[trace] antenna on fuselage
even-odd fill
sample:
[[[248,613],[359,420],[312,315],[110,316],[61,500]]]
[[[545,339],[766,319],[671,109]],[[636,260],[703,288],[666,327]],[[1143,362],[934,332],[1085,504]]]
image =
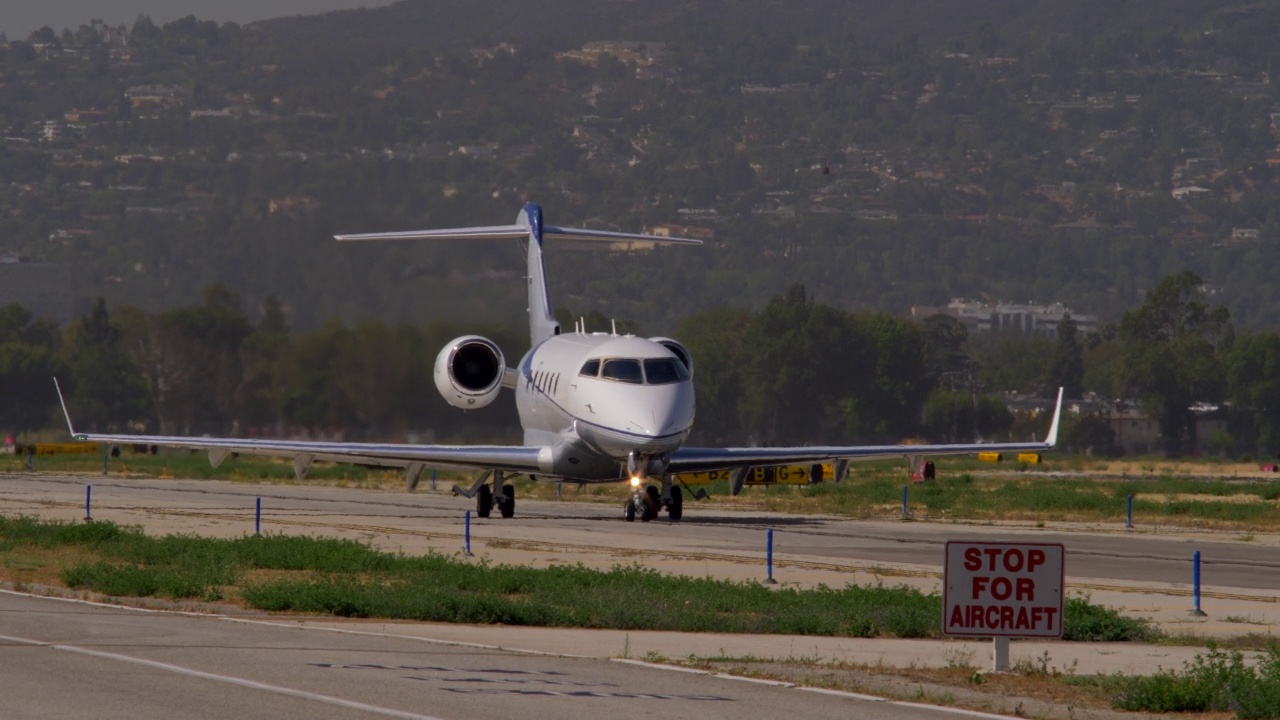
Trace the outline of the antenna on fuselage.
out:
[[[616,319],[612,319],[614,320],[611,320],[611,325],[612,335],[616,337],[617,336]]]

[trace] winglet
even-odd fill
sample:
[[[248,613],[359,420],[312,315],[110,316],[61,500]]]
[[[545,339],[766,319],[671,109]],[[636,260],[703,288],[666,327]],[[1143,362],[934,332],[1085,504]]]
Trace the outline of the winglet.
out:
[[[1050,427],[1044,443],[1047,448],[1056,447],[1060,424],[1064,393],[1064,388],[1060,387],[1058,392],[1055,410],[1052,418]]]
[[[60,386],[56,377],[54,377],[55,388],[57,392],[63,413],[67,423],[67,426],[72,438],[82,440],[85,438],[78,436],[74,430],[64,398],[61,392]]]

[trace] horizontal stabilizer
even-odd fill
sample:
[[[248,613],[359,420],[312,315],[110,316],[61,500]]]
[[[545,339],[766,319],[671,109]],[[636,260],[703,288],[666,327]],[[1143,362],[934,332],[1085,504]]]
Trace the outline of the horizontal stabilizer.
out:
[[[518,225],[496,226],[429,230],[334,235],[335,239],[341,241],[411,240],[426,239],[456,240],[461,239],[526,239],[529,235],[530,227]]]
[[[427,239],[451,240],[484,239],[527,239],[531,231],[527,225],[506,225],[480,227],[334,235],[335,239],[342,241],[418,240]],[[656,244],[701,245],[702,241],[694,239],[571,228],[543,227],[542,237],[564,240],[613,243],[629,241],[642,241]]]
[[[553,227],[543,227],[543,237],[577,241],[615,242],[631,240],[650,242],[658,244],[703,245],[701,240],[678,237],[673,237],[582,229]]]

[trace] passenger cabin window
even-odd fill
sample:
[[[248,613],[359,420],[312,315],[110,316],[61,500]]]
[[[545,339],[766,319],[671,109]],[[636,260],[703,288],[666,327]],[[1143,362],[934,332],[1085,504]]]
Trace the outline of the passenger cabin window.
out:
[[[601,363],[600,359],[593,359],[585,362],[580,371],[580,376],[587,376],[594,377],[599,375]]]
[[[643,384],[643,378],[640,360],[634,359],[610,359],[603,362],[602,378],[635,384]]]
[[[652,358],[643,360],[644,371],[647,383],[655,385],[679,382],[689,378],[688,372],[682,363],[673,358]]]

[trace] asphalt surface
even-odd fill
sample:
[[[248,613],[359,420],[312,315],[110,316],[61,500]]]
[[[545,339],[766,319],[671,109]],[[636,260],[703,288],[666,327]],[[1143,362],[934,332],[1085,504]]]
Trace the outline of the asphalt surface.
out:
[[[605,549],[625,561],[647,562],[669,556],[735,558],[756,563],[764,553],[766,529],[775,529],[775,556],[850,567],[881,564],[940,569],[948,540],[989,540],[1062,543],[1066,548],[1066,574],[1070,578],[1187,586],[1190,582],[1192,553],[1199,549],[1205,585],[1280,592],[1280,552],[1273,551],[1278,539],[1262,537],[1244,543],[1222,533],[1194,533],[1139,524],[1134,531],[1125,531],[1119,523],[1078,532],[1021,527],[856,520],[747,511],[688,503],[682,522],[625,523],[614,505],[520,500],[515,519],[471,519],[475,544],[499,540],[547,544],[569,553]],[[402,542],[402,550],[459,549],[463,539],[463,515],[473,502],[441,492],[397,493],[312,486],[266,485],[226,482],[73,477],[0,473],[0,511],[35,511],[70,518],[83,517],[85,484],[93,483],[94,517],[143,523],[159,532],[191,531],[236,535],[253,531],[255,498],[263,498],[263,531],[346,532],[380,542],[382,537]]]
[[[871,666],[940,667],[966,658],[978,667],[989,667],[990,642],[719,635],[288,619],[234,619],[110,608],[0,593],[0,717],[362,717],[591,717],[628,711],[655,717],[829,716],[882,718],[946,716],[946,711],[635,665],[637,656],[816,657]],[[471,543],[477,560],[537,566],[572,563],[604,568],[635,563],[670,573],[744,580],[763,580],[766,530],[775,529],[774,564],[783,588],[888,581],[936,591],[947,540],[1061,542],[1067,547],[1067,591],[1091,593],[1092,601],[1152,620],[1168,632],[1220,637],[1280,631],[1280,536],[1259,533],[1256,537],[1142,525],[1131,531],[1117,525],[1028,527],[857,520],[779,514],[689,501],[683,522],[625,523],[616,504],[520,500],[515,519],[471,519]],[[350,537],[393,551],[461,554],[466,541],[464,515],[473,502],[443,492],[362,490],[317,485],[0,473],[0,514],[83,520],[86,485],[92,484],[93,518],[143,526],[151,534],[188,533],[232,538],[253,533],[255,500],[262,499],[262,532]],[[1079,672],[1148,673],[1182,666],[1199,648],[1029,641],[1013,644],[1013,658]],[[1188,617],[1192,551],[1202,551],[1207,617]],[[999,699],[981,707],[1011,712]],[[498,650],[524,647],[535,654]]]
[[[33,720],[70,717],[151,719],[259,717],[317,720],[345,718],[522,718],[526,719],[625,716],[652,718],[706,718],[783,717],[801,710],[805,717],[886,720],[956,717],[954,713],[926,708],[598,659],[540,655],[430,642],[412,638],[318,629],[274,622],[143,611],[0,592],[0,716]]]

